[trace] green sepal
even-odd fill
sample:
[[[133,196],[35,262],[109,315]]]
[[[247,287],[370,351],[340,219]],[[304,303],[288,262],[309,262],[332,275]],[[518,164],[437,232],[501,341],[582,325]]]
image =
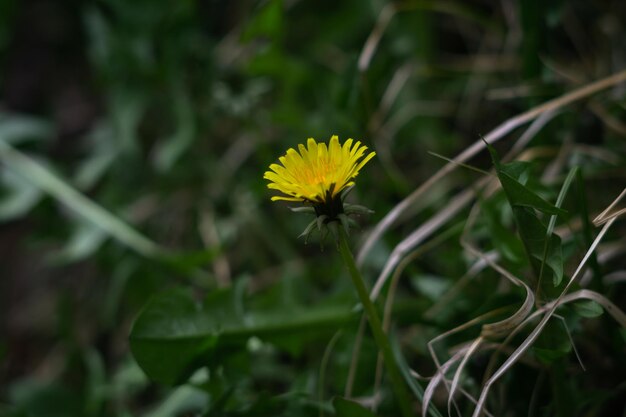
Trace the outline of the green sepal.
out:
[[[305,245],[308,241],[308,239],[310,235],[314,229],[317,225],[317,219],[313,219],[308,225],[305,229],[299,236],[299,238],[304,236],[305,240]]]
[[[343,208],[344,206],[344,213],[348,215],[354,214],[359,215],[367,215],[372,214],[375,212],[374,211],[364,206],[360,205],[356,205],[352,204],[344,203]]]
[[[315,214],[315,210],[314,207],[310,206],[303,206],[301,207],[289,207],[290,210],[294,212],[298,213]]]

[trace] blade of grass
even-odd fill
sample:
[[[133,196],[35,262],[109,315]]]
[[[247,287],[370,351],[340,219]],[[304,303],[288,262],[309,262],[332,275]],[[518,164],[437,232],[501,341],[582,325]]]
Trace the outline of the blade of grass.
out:
[[[473,354],[480,346],[483,341],[483,337],[477,337],[472,343],[465,354],[461,362],[457,368],[454,375],[449,391],[448,400],[448,415],[451,415],[451,407],[454,400],[454,395],[457,389],[463,369],[464,369],[467,363]]]
[[[156,257],[165,251],[161,247],[134,229],[122,220],[88,198],[71,186],[52,171],[25,154],[14,148],[2,138],[0,138],[0,160],[5,166],[30,182],[40,189],[59,201],[82,217],[95,225],[124,245],[134,250],[143,256],[151,258]]]
[[[384,285],[388,277],[405,254],[424,240],[444,224],[451,218],[460,212],[460,210],[472,201],[475,193],[473,189],[481,189],[487,186],[491,178],[481,178],[461,193],[445,207],[445,212],[440,212],[424,223],[395,247],[378,277],[372,291],[372,298],[375,298]],[[514,144],[512,149],[502,160],[509,160],[517,152],[522,149],[534,136],[557,113],[553,111],[548,111],[535,120]],[[450,163],[443,168],[452,166]]]
[[[544,249],[535,296],[537,297],[540,290],[546,263],[546,259],[548,255],[549,245],[550,240],[549,239],[553,232],[556,223],[557,217],[556,215],[551,215],[548,226],[546,231]],[[568,174],[559,193],[555,205],[557,208],[561,208],[566,195],[571,185],[579,170],[578,167],[574,167]]]
[[[593,241],[592,234],[592,226],[587,205],[586,195],[582,169],[577,169],[576,174],[574,191],[578,209],[580,210],[580,215],[582,222],[582,234],[585,246],[589,247]],[[594,252],[589,261],[590,266],[594,279],[592,282],[592,286],[596,291],[603,292],[603,285],[601,268],[596,253]]]
[[[484,385],[477,405],[474,410],[473,417],[479,417],[485,404],[487,396],[492,385],[509,369],[517,362],[524,353],[534,342],[538,337],[559,304],[559,300],[564,296],[580,274],[589,258],[591,254],[602,239],[617,217],[612,217],[604,226],[598,235],[580,263],[557,300],[544,316],[540,322],[526,339],[522,343],[505,361]]]
[[[586,85],[528,110],[503,122],[483,137],[489,143],[496,142],[518,127],[537,118],[544,113],[553,111],[608,88],[626,81],[626,69],[610,76]],[[362,264],[373,246],[382,236],[400,217],[408,209],[427,191],[447,174],[457,168],[455,164],[448,163],[426,181],[385,215],[372,231],[358,252],[357,263]],[[484,149],[482,139],[477,141],[454,158],[457,163],[464,163]]]

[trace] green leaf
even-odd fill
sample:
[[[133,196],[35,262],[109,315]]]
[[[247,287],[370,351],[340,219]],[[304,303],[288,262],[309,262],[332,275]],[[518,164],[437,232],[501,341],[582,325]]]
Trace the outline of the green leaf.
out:
[[[567,214],[565,210],[558,208],[551,204],[522,184],[506,172],[506,168],[498,172],[498,176],[504,190],[512,206],[529,207],[551,215],[559,215],[563,216]]]
[[[489,231],[489,235],[493,242],[494,247],[507,259],[517,264],[521,263],[525,258],[523,244],[515,233],[504,225],[501,219],[500,212],[501,207],[496,205],[493,199],[481,200],[481,207],[483,212],[486,225]]]
[[[500,163],[497,153],[491,145],[487,144],[491,156],[504,192],[512,208],[519,233],[532,266],[537,277],[537,281],[532,284],[540,286],[549,292],[551,288],[547,288],[542,278],[545,274],[544,269],[546,265],[552,272],[552,283],[555,288],[561,283],[563,275],[563,258],[560,237],[553,233],[549,233],[548,229],[540,220],[534,210],[542,211],[547,214],[558,215],[563,215],[567,212],[547,202],[519,181],[524,171],[523,165],[518,162],[504,165]]]
[[[514,208],[514,213],[518,227],[518,230],[533,266],[538,276],[545,275],[545,271],[542,272],[542,262],[552,271],[552,282],[553,286],[559,285],[562,280],[563,274],[563,259],[561,241],[560,237],[554,233],[550,234],[546,243],[547,229],[536,216],[533,212],[525,208]]]
[[[235,292],[231,290],[213,291],[203,304],[196,302],[187,291],[174,290],[155,297],[148,303],[135,322],[130,337],[131,350],[138,363],[151,379],[166,384],[175,384],[183,382],[198,367],[209,364],[219,348],[222,361],[224,356],[245,351],[247,341],[252,335],[278,344],[293,337],[303,340],[317,334],[325,334],[336,329],[354,318],[351,304],[318,305],[310,307],[296,307],[286,308],[280,305],[246,311],[235,302]]]
[[[508,164],[501,164],[498,156],[494,148],[488,144],[489,151],[495,166],[497,174],[507,198],[512,206],[517,206],[533,208],[547,214],[565,216],[568,212],[559,208],[548,202],[520,182],[521,175],[525,170],[527,164],[516,161]]]
[[[604,311],[601,305],[596,302],[592,300],[581,300],[573,304],[576,313],[583,317],[590,318],[594,318],[602,315]]]
[[[130,346],[133,354],[138,363],[151,379],[168,384],[182,383],[182,378],[192,371],[192,364],[200,354],[216,344],[217,340],[217,324],[211,316],[201,317],[200,308],[187,292],[177,290],[170,293],[155,297],[147,305],[134,324],[130,338]]]
[[[356,402],[340,397],[335,397],[333,400],[333,405],[335,409],[337,417],[376,417],[376,415]]]

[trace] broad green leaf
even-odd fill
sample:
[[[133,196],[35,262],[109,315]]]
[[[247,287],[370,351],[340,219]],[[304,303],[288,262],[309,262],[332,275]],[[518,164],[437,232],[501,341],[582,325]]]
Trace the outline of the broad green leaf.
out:
[[[505,164],[499,164],[499,169],[503,171],[518,182],[523,185],[527,184],[529,178],[531,165],[525,161],[512,161]]]
[[[560,215],[562,216],[568,213],[564,210],[556,207],[548,202],[515,179],[506,172],[506,170],[498,171],[498,176],[504,190],[512,206],[529,207],[551,215]]]
[[[252,336],[278,343],[293,336],[299,336],[300,339],[321,333],[325,334],[350,321],[354,316],[350,304],[340,304],[293,308],[283,308],[279,304],[269,309],[255,309],[247,311],[237,308],[234,300],[235,294],[229,290],[214,291],[203,303],[196,303],[188,292],[181,290],[174,290],[153,298],[137,318],[130,335],[131,350],[138,363],[150,378],[166,384],[182,383],[197,367],[210,363],[212,356],[219,348],[221,356],[236,352],[245,351],[247,340]]]
[[[216,344],[218,325],[212,316],[201,317],[200,308],[194,301],[188,293],[178,290],[153,298],[147,305],[134,324],[130,337],[130,346],[133,354],[138,363],[151,379],[169,384],[181,382],[181,378],[192,371],[192,364],[200,354]]]
[[[523,243],[515,233],[504,225],[501,219],[499,207],[496,207],[494,199],[481,200],[481,207],[483,212],[486,225],[490,233],[489,234],[495,248],[508,260],[517,264],[521,263],[525,259]]]
[[[376,417],[376,415],[356,402],[340,397],[335,397],[333,400],[333,405],[335,409],[337,417]]]
[[[564,210],[559,208],[548,202],[519,181],[519,177],[524,170],[520,162],[515,162],[507,164],[502,164],[494,148],[488,144],[488,148],[495,166],[497,174],[507,198],[512,206],[529,207],[540,211],[544,213],[563,216],[568,213]]]
[[[546,276],[546,271],[542,269],[542,262],[552,271],[552,282],[553,286],[559,285],[563,276],[563,259],[561,241],[560,237],[553,233],[551,233],[546,244],[546,237],[547,229],[536,216],[533,212],[528,209],[518,207],[513,210],[516,220],[518,226],[518,230],[530,259],[532,265],[538,275]]]
[[[563,276],[563,258],[560,237],[553,233],[548,233],[548,228],[544,225],[533,209],[554,215],[563,215],[567,212],[547,202],[512,176],[515,175],[520,176],[523,171],[523,166],[518,163],[502,165],[497,153],[491,145],[487,144],[491,156],[504,192],[512,208],[518,231],[537,278],[535,286],[539,285],[547,291],[551,291],[542,278],[540,283],[538,278],[546,276],[545,267],[549,268],[552,272],[552,283],[554,287],[560,284]]]
[[[596,302],[592,300],[582,300],[573,304],[575,310],[580,316],[588,318],[594,318],[602,315],[604,311],[601,305]]]

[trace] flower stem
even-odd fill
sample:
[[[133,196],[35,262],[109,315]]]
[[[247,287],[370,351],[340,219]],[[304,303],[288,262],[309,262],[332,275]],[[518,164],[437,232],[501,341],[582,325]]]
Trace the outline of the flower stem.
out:
[[[348,270],[353,283],[366,313],[370,327],[379,350],[381,353],[389,375],[395,395],[402,413],[403,417],[410,417],[414,415],[409,398],[408,391],[392,352],[391,346],[387,337],[383,330],[381,322],[375,307],[370,298],[361,275],[357,268],[351,251],[349,247],[346,232],[342,226],[336,227],[338,237],[339,251]]]

